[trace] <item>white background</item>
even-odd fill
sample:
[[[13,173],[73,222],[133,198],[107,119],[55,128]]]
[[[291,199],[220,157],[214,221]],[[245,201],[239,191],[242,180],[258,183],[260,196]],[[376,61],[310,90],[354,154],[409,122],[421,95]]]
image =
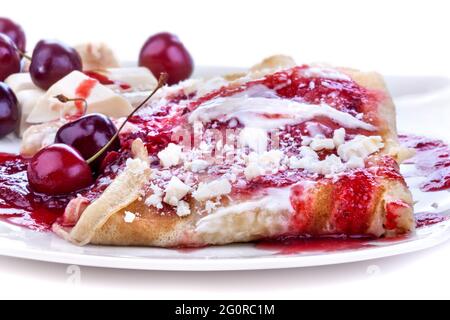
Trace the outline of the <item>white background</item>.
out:
[[[88,0],[64,1],[46,0],[22,1],[3,2],[0,15],[10,17],[22,24],[28,35],[29,51],[35,42],[42,38],[56,38],[71,44],[87,41],[104,41],[111,45],[122,60],[135,60],[143,42],[153,33],[166,30],[177,33],[190,50],[197,64],[208,65],[248,66],[271,54],[282,53],[293,55],[300,62],[323,61],[365,69],[373,69],[392,74],[439,74],[450,75],[450,38],[448,34],[450,27],[448,1],[294,1],[280,0],[177,1],[171,0],[155,1],[133,0],[120,1]],[[400,257],[340,266],[278,271],[210,273],[135,272],[89,268],[81,268],[80,279],[69,275],[66,266],[0,257],[0,298],[174,298],[185,299],[208,298],[427,298],[450,297],[450,243],[431,250]]]

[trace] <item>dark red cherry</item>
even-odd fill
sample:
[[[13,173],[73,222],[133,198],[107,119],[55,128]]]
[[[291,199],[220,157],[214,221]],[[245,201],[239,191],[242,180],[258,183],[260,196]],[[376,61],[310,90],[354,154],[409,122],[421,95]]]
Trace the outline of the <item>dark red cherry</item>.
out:
[[[54,144],[43,149],[33,156],[28,166],[27,171],[28,180],[32,190],[41,193],[49,195],[62,195],[78,191],[87,187],[93,183],[93,177],[92,172],[88,164],[78,152],[70,146],[63,144]]]
[[[62,43],[57,41],[41,40],[36,46],[33,52],[30,68],[30,73],[34,84],[42,89],[47,90],[55,83],[75,70],[82,71],[82,62],[80,57],[76,50]]]
[[[107,117],[101,114],[90,114],[80,118],[75,121],[66,124],[59,129],[56,134],[55,143],[62,143],[71,146],[80,152],[81,155],[87,160],[94,156],[99,151],[111,140],[116,133],[117,129],[113,122]],[[120,144],[119,139],[116,139],[112,145],[97,159],[91,164],[93,169],[97,170],[108,152],[120,150]]]
[[[0,81],[4,81],[9,75],[20,72],[21,64],[21,57],[17,51],[14,43],[7,35],[0,33]]]
[[[17,98],[9,86],[4,83],[0,82],[0,138],[1,138],[14,131],[18,125],[19,119],[19,114]]]
[[[141,50],[139,58],[139,65],[146,67],[151,70],[153,74],[158,78],[162,72],[167,73],[169,77],[167,82],[169,85],[177,83],[190,77],[193,71],[193,59],[185,47],[175,35],[168,33],[159,33],[149,38],[146,42]]]
[[[6,34],[15,43],[17,47],[20,51],[25,52],[26,48],[26,37],[24,31],[20,25],[9,19],[8,18],[0,17],[0,33]]]

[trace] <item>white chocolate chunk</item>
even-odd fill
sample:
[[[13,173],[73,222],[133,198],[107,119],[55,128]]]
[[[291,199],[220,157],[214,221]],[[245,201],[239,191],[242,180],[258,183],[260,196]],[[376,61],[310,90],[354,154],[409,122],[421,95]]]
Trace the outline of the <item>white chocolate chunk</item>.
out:
[[[28,123],[42,123],[60,119],[61,115],[65,114],[70,115],[77,114],[79,111],[76,107],[74,102],[62,103],[53,97],[62,94],[69,98],[85,98],[77,96],[77,90],[83,82],[92,79],[78,71],[74,71],[53,85],[37,102],[27,119]],[[118,118],[126,116],[132,111],[132,106],[121,96],[115,93],[110,89],[103,85],[97,82],[92,88],[86,100],[88,106],[87,113],[101,113],[113,118]]]
[[[254,152],[249,155],[247,161],[247,166],[244,172],[247,180],[251,180],[259,176],[272,173],[273,174],[279,172],[280,166],[281,161],[284,155],[282,151],[278,150],[272,150],[259,154]]]
[[[165,193],[164,202],[173,206],[178,206],[180,200],[184,198],[191,190],[192,189],[178,178],[174,176],[170,181],[167,186],[165,190]]]
[[[17,129],[16,133],[21,137],[22,137],[25,130],[30,127],[30,124],[26,122],[26,120],[33,109],[38,99],[46,93],[42,90],[38,89],[29,89],[27,90],[23,90],[16,92],[16,96],[18,101],[18,105],[20,112],[20,123]]]
[[[204,201],[223,196],[231,193],[232,187],[229,181],[225,179],[219,179],[206,184],[200,184],[197,190],[193,193],[193,197],[198,201]]]
[[[341,145],[338,149],[338,154],[343,161],[349,161],[353,157],[359,157],[363,159],[376,152],[377,152],[384,147],[383,139],[379,136],[369,136],[358,135],[353,139]]]
[[[363,168],[365,167],[365,163],[363,158],[355,156],[352,156],[346,163],[346,167],[349,169],[354,169]]]
[[[182,147],[174,144],[170,143],[167,148],[162,151],[158,153],[158,157],[160,160],[162,166],[166,169],[177,165],[180,164],[182,155]]]
[[[98,72],[104,75],[110,80],[125,84],[130,86],[132,90],[142,91],[151,90],[155,88],[157,84],[157,81],[153,74],[150,71],[150,70],[144,67],[132,67],[128,68],[110,68],[104,71]]]
[[[314,138],[311,143],[310,146],[314,151],[327,150],[331,150],[335,149],[335,145],[333,139],[318,138]]]
[[[344,128],[340,128],[340,129],[335,130],[333,136],[333,140],[336,148],[337,148],[341,145],[345,143],[346,131]]]
[[[9,76],[5,81],[5,82],[13,91],[16,95],[21,91],[34,89],[35,90],[40,90],[33,82],[31,78],[30,73],[17,73]]]
[[[252,180],[255,178],[256,178],[265,174],[265,170],[257,163],[256,162],[252,162],[245,168],[244,173],[247,180]]]
[[[177,210],[177,215],[180,217],[185,217],[191,214],[191,212],[189,204],[185,201],[181,201],[178,203]]]
[[[300,156],[303,158],[309,158],[314,160],[318,160],[319,159],[319,155],[311,148],[306,146],[302,146],[300,149]]]
[[[186,165],[187,169],[195,173],[203,172],[204,171],[209,167],[209,163],[208,162],[204,160],[197,159],[187,164]]]
[[[126,211],[124,215],[124,221],[127,223],[132,223],[134,222],[136,218],[136,214],[132,213],[133,212]]]
[[[158,209],[162,209],[163,207],[162,203],[163,199],[163,195],[164,193],[162,189],[155,185],[152,185],[151,188],[153,192],[153,194],[146,199],[145,204],[149,207],[154,207]]]
[[[329,175],[339,173],[344,171],[345,170],[345,166],[342,161],[339,157],[333,154],[334,155],[329,155],[325,160],[319,161],[313,164],[313,172],[324,175]]]

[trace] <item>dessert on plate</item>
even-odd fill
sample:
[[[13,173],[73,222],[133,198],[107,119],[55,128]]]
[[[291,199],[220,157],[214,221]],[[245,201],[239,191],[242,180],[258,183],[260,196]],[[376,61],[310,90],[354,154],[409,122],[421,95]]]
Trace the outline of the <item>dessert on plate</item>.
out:
[[[32,54],[28,73],[12,73],[6,78],[2,93],[11,105],[18,105],[14,129],[21,138],[21,158],[7,158],[0,167],[15,175],[26,203],[20,210],[32,212],[36,208],[52,213],[51,228],[58,236],[78,245],[94,244],[103,245],[177,247],[194,247],[288,237],[390,237],[412,232],[415,227],[412,196],[399,169],[399,164],[411,156],[411,151],[400,145],[397,136],[395,107],[380,74],[320,64],[298,64],[288,56],[272,56],[244,72],[222,75],[212,78],[190,78],[194,62],[185,48],[173,35],[163,33],[150,38],[142,49],[138,67],[120,67],[114,54],[105,44],[89,44],[71,48],[56,42],[40,41]],[[170,56],[154,49],[155,40],[177,49],[184,62],[170,61]],[[55,65],[54,69],[43,71],[39,66],[52,59],[52,55],[68,57],[68,65]],[[5,195],[14,193],[0,192],[5,207],[12,208],[23,204],[11,204]],[[5,178],[1,186],[13,183]]]

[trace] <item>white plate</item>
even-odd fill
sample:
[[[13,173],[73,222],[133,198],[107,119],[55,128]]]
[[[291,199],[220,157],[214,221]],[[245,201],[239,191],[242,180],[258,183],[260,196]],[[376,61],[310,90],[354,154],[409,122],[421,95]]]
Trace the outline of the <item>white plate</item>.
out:
[[[38,233],[0,222],[0,255],[69,264],[103,267],[150,270],[173,270],[198,271],[277,269],[337,264],[374,259],[409,253],[429,248],[447,241],[450,237],[450,220],[430,227],[421,229],[407,239],[391,242],[382,241],[374,242],[371,247],[328,252],[319,251],[300,254],[283,255],[276,251],[258,249],[252,244],[247,244],[205,248],[200,250],[186,251],[152,248],[124,248],[91,246],[77,247],[66,242],[49,233]],[[401,132],[419,134],[435,137],[450,141],[448,125],[443,119],[450,120],[450,79],[439,77],[405,77],[394,76],[386,78],[397,104],[399,116],[399,127]],[[440,212],[450,210],[450,193],[446,191],[425,194],[413,188],[415,199],[419,201],[416,206],[416,212],[437,212],[431,204],[438,203]],[[18,145],[16,139],[9,137],[0,141],[0,151],[7,152],[17,151]],[[207,75],[231,70],[224,68],[202,68],[198,74]]]

